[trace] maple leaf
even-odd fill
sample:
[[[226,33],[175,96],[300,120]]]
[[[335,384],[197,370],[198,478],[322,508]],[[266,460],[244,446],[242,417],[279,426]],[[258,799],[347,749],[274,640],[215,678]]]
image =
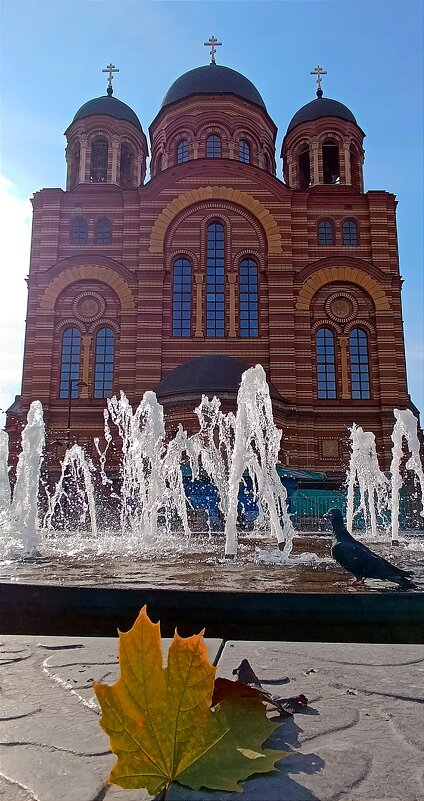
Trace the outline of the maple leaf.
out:
[[[267,719],[264,706],[258,696],[227,695],[211,710],[216,668],[209,663],[203,633],[186,638],[175,634],[168,653],[167,667],[163,666],[159,623],[153,624],[144,606],[132,629],[125,633],[119,632],[119,656],[121,675],[114,685],[92,684],[103,712],[100,723],[110,738],[111,749],[118,757],[108,780],[127,789],[145,788],[153,795],[170,786],[174,780],[193,789],[203,788],[242,791],[237,782],[254,774],[275,770],[275,762],[285,756],[287,752],[261,748],[262,744],[278,726]]]

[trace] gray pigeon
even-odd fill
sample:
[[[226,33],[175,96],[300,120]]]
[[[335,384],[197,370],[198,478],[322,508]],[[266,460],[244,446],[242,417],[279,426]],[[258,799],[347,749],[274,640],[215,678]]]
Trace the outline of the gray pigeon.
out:
[[[402,570],[376,554],[353,537],[345,527],[341,511],[336,508],[331,510],[324,516],[330,518],[333,528],[333,539],[331,552],[333,557],[340,565],[354,576],[355,580],[351,586],[364,582],[365,577],[398,583],[403,589],[417,589],[410,579],[412,573]]]

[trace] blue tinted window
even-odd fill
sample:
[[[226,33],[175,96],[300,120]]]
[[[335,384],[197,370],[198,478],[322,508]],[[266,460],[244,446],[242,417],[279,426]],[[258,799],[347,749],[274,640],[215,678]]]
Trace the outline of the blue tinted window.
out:
[[[98,332],[96,338],[95,363],[94,386],[94,397],[99,398],[108,397],[112,396],[113,382],[114,350],[115,339],[113,330],[109,328],[101,328]]]
[[[348,246],[355,246],[358,244],[357,229],[357,223],[353,220],[344,220],[342,228],[342,239],[343,245]]]
[[[72,220],[70,228],[70,244],[85,244],[87,241],[87,221],[83,218],[79,217]]]
[[[320,328],[316,334],[316,364],[317,370],[318,398],[323,398],[332,399],[336,398],[335,350],[334,337],[332,330],[328,328]]]
[[[112,226],[111,221],[107,218],[102,218],[97,221],[95,228],[95,240],[96,244],[110,244],[112,241]]]
[[[245,140],[240,140],[239,147],[239,158],[241,162],[246,163],[250,163],[250,148],[248,142]]]
[[[71,395],[72,398],[77,398],[79,390],[76,385],[79,379],[80,373],[80,363],[81,341],[80,331],[76,327],[66,328],[63,334],[62,342],[61,357],[60,384],[59,398],[67,398]]]
[[[207,336],[214,337],[223,337],[225,330],[225,282],[224,259],[224,228],[222,224],[214,223],[208,226],[207,237],[207,274],[206,297],[206,330]]]
[[[184,163],[188,161],[188,140],[183,140],[178,144],[177,151],[177,163],[179,164]]]
[[[219,136],[216,135],[212,135],[207,138],[206,147],[206,158],[221,158],[221,140]]]
[[[241,337],[258,337],[258,322],[259,318],[258,303],[258,269],[255,261],[251,259],[244,259],[240,264],[239,287],[239,311],[240,319],[239,328]]]
[[[333,228],[332,223],[328,220],[324,220],[319,223],[318,228],[318,241],[319,245],[334,245]]]
[[[355,328],[350,331],[349,338],[350,366],[351,378],[351,394],[353,399],[367,399],[371,398],[370,389],[368,348],[367,336],[365,330],[359,328]]]
[[[191,304],[192,282],[192,269],[190,260],[183,258],[175,260],[173,271],[173,297],[172,320],[172,332],[173,336],[182,337],[189,337],[191,334]]]

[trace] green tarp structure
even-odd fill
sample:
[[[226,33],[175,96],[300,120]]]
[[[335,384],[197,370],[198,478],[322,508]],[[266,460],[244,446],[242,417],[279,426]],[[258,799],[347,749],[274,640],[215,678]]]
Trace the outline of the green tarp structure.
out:
[[[346,506],[346,492],[334,490],[300,489],[293,492],[291,499],[292,512],[303,516],[321,516],[333,507],[340,508],[344,514]]]

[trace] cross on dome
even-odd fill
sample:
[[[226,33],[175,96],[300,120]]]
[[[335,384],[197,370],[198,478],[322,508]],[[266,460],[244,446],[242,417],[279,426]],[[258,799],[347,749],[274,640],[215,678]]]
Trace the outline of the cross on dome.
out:
[[[321,85],[321,76],[327,74],[327,71],[323,70],[323,68],[319,66],[317,66],[314,70],[309,73],[312,75],[316,75],[317,77],[316,81],[317,85],[317,89],[316,93],[318,98],[322,98],[323,92]]]
[[[216,46],[222,46],[222,43],[217,40],[217,38],[212,35],[208,41],[204,43],[205,46],[209,46],[211,47],[210,56],[210,64],[216,64],[215,58]]]
[[[109,73],[108,80],[107,94],[110,96],[113,94],[112,79],[113,81],[113,73],[115,73],[119,72],[119,68],[116,68],[111,62],[105,69],[101,69],[103,73]]]

